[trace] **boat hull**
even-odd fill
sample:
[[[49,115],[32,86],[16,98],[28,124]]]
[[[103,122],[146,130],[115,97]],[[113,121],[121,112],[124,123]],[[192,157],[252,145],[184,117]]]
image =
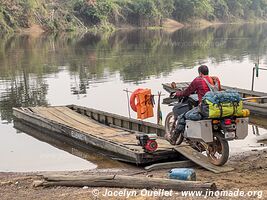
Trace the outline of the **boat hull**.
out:
[[[81,142],[85,145],[96,147],[96,151],[99,149],[112,153],[117,160],[121,160],[127,162],[134,163],[138,165],[143,164],[150,163],[162,160],[173,159],[179,160],[182,157],[173,151],[173,147],[166,141],[162,139],[158,138],[159,145],[159,149],[152,153],[145,152],[141,147],[137,145],[137,141],[135,137],[135,132],[153,133],[157,133],[159,136],[164,133],[164,128],[155,124],[132,119],[88,108],[72,105],[62,107],[22,108],[13,108],[13,113],[16,120],[29,126],[44,132],[44,134],[48,132],[57,136],[57,138],[63,137],[67,137],[77,141]],[[54,112],[54,116],[50,114]],[[44,113],[48,113],[45,116]]]

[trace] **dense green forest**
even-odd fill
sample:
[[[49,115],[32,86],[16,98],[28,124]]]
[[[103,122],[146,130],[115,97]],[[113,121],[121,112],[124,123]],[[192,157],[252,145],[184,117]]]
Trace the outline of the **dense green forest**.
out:
[[[233,22],[241,20],[246,21],[267,20],[267,0],[12,0],[8,1],[0,0],[0,28],[1,32],[7,32],[21,28],[27,28],[34,24],[38,24],[45,29],[50,30],[72,30],[80,28],[97,27],[120,27],[124,25],[137,26],[141,27],[148,26],[162,26],[164,18],[171,18],[181,22],[189,22],[190,20],[203,19],[210,21]]]

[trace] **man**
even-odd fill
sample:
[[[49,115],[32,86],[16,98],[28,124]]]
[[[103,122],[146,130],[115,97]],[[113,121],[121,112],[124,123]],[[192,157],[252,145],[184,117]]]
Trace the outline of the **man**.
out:
[[[205,65],[201,65],[198,69],[199,76],[194,79],[188,87],[188,88],[183,91],[178,91],[173,93],[172,92],[170,96],[171,98],[178,97],[187,97],[195,93],[197,94],[199,104],[200,104],[204,95],[209,91],[216,91],[221,90],[220,80],[216,77],[210,77],[209,74],[209,70],[207,66]],[[190,105],[186,105],[186,107],[183,105],[177,105],[179,106],[173,108],[174,117],[177,119],[179,115],[178,123],[173,134],[171,135],[167,135],[166,138],[171,144],[175,145],[178,137],[184,130],[185,126],[185,119],[191,119],[198,120],[202,118],[198,112],[198,108],[197,106],[192,108]]]

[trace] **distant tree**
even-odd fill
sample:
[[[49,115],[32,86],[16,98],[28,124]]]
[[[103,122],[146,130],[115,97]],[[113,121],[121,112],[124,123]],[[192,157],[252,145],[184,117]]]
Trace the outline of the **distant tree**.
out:
[[[175,9],[174,16],[179,20],[183,21],[190,18],[195,17],[193,18],[199,17],[203,17],[207,18],[209,16],[213,14],[213,8],[211,4],[210,0],[174,0]]]
[[[213,5],[214,11],[214,15],[216,18],[224,20],[224,19],[228,19],[230,15],[229,9],[227,4],[225,0],[212,0],[211,3],[212,7]]]
[[[164,17],[170,17],[175,9],[174,4],[174,0],[167,0],[169,1],[163,0],[156,0],[156,4],[157,8],[158,9],[161,16]]]
[[[227,4],[230,11],[232,15],[233,15],[237,17],[242,17],[240,18],[244,17],[244,11],[243,7],[244,3],[245,2],[248,0],[243,1],[245,0],[227,0]]]
[[[255,15],[256,16],[262,18],[266,16],[267,12],[267,0],[253,0],[251,6],[251,10],[254,11]]]

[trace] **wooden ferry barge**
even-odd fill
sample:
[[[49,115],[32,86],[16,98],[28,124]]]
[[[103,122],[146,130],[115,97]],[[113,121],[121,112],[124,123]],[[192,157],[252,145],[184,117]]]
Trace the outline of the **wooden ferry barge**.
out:
[[[37,129],[41,131],[48,132],[57,136],[68,137],[83,143],[83,144],[92,146],[97,149],[104,150],[124,161],[134,163],[139,165],[159,161],[171,159],[183,159],[166,140],[159,138],[157,139],[158,149],[152,153],[145,152],[142,147],[137,145],[136,133],[155,133],[159,136],[164,136],[164,127],[151,123],[137,120],[89,108],[73,105],[69,105],[67,106],[37,107],[17,108],[13,108],[13,113],[15,117],[15,120]]]

